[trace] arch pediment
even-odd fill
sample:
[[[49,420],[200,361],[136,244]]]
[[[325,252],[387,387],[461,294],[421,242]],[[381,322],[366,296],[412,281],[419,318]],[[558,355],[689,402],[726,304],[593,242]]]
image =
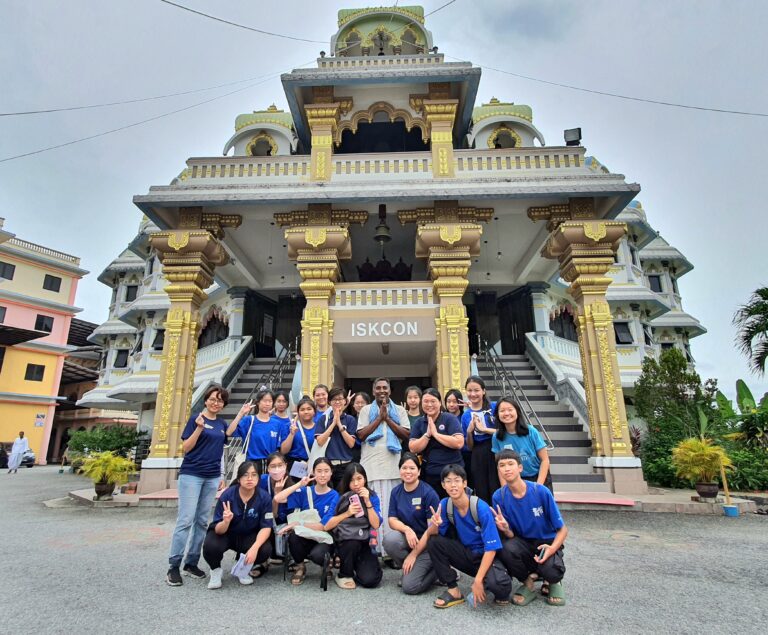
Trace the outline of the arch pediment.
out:
[[[339,123],[334,136],[334,144],[338,147],[341,143],[343,131],[350,130],[353,134],[356,133],[360,122],[372,122],[376,113],[381,112],[386,112],[391,123],[400,118],[404,121],[407,130],[409,131],[414,127],[418,127],[422,133],[422,140],[425,144],[429,139],[428,127],[425,121],[419,117],[413,116],[409,111],[396,108],[387,102],[380,101],[373,104],[366,109],[357,111],[348,119],[344,120]]]

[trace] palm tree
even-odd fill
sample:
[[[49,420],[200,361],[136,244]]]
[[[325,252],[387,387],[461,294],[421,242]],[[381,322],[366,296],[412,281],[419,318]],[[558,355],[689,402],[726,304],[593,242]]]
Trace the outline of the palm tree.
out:
[[[736,339],[737,345],[745,355],[749,357],[752,370],[759,375],[763,376],[768,358],[768,287],[763,287],[758,289],[753,293],[748,302],[739,308],[733,318],[733,322],[738,328]]]

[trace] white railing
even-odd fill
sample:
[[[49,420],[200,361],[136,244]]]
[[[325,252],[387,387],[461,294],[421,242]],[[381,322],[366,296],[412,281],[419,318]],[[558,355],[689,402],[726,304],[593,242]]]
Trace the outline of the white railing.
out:
[[[379,56],[378,55],[368,56],[361,56],[347,57],[343,56],[333,57],[323,57],[318,60],[318,64],[319,68],[340,68],[359,67],[363,66],[370,67],[386,67],[424,65],[442,64],[445,57],[441,54],[417,54],[415,55]]]
[[[34,252],[60,260],[64,261],[71,264],[76,265],[80,265],[80,258],[52,249],[14,237],[8,240],[8,244],[16,246],[26,250]]]
[[[197,368],[205,367],[228,358],[239,344],[237,340],[232,338],[228,338],[221,341],[202,348],[198,349],[196,362]]]
[[[357,180],[361,176],[367,176],[378,179],[432,179],[431,152],[413,152],[411,153],[365,154],[355,154],[335,155],[332,162],[332,180],[338,181],[351,180],[350,176]]]
[[[585,147],[530,147],[528,148],[498,149],[479,149],[455,150],[455,166],[457,178],[467,178],[480,176],[484,173],[517,172],[536,170],[569,170],[584,168]]]
[[[366,308],[371,309],[396,308],[433,308],[437,305],[434,301],[432,284],[428,282],[403,282],[399,283],[345,283],[337,284],[334,298],[330,306],[337,310]]]
[[[268,179],[273,182],[298,182],[309,179],[310,173],[310,157],[308,155],[296,156],[264,157],[235,157],[188,159],[187,167],[177,179],[184,183],[202,184],[209,181],[217,181],[235,179]]]
[[[533,336],[539,344],[551,357],[572,362],[580,366],[581,362],[579,347],[577,342],[571,341],[551,334],[537,333]]]

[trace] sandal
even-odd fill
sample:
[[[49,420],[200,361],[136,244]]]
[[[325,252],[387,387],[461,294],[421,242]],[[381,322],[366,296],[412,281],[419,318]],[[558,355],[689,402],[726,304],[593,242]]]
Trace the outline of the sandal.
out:
[[[544,581],[541,586],[540,590],[540,594],[545,597],[548,597],[550,592],[550,583],[546,581]]]
[[[529,604],[536,599],[536,593],[524,584],[518,587],[515,591],[513,597],[513,603],[518,606],[525,606]],[[522,601],[515,600],[515,596],[523,597]]]
[[[353,578],[348,578],[336,577],[335,581],[338,587],[342,589],[351,590],[356,588],[356,584]]]
[[[332,566],[333,569],[340,569],[341,563],[340,557],[336,555],[333,559]]]
[[[266,574],[269,568],[269,564],[256,564],[251,570],[249,574],[251,578],[256,579],[261,577]]]
[[[433,608],[443,609],[451,607],[465,602],[464,596],[460,595],[459,599],[451,595],[447,589],[439,596],[435,600],[433,603]]]
[[[550,585],[549,594],[547,599],[547,603],[551,606],[564,606],[566,603],[564,589],[561,581]]]
[[[495,596],[494,600],[494,604],[498,606],[507,606],[511,604],[511,600],[508,596],[508,598],[496,598]]]
[[[291,584],[295,586],[299,586],[304,582],[306,575],[306,566],[304,563],[296,564],[296,569],[291,578]]]
[[[328,579],[333,579],[333,574],[332,570],[330,566],[331,562],[331,557],[329,553],[326,553],[324,556],[323,563],[321,571],[321,575],[320,586],[322,591],[327,591],[328,585]]]

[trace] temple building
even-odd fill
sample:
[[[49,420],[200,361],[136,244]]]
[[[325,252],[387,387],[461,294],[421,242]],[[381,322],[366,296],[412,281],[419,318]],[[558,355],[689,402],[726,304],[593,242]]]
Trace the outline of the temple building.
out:
[[[676,346],[690,356],[689,340],[705,331],[683,308],[676,280],[693,266],[654,230],[636,197],[641,188],[587,154],[577,130],[567,131],[567,142],[548,145],[534,122],[532,107],[511,102],[512,96],[475,103],[482,70],[468,62],[447,62],[427,30],[421,6],[340,10],[337,31],[314,67],[282,75],[286,109],[271,106],[238,116],[221,156],[189,158],[177,178],[133,198],[144,217],[135,237],[98,279],[114,289],[109,319],[90,336],[108,349],[96,388],[85,395],[82,404],[139,411],[140,424],[152,432],[151,454],[143,463],[141,491],[170,487],[181,457],[180,431],[211,381],[234,388],[234,399],[244,399],[256,381],[273,368],[305,394],[319,383],[366,390],[375,376],[391,377],[398,402],[406,384],[460,389],[475,370],[486,378],[492,397],[513,390],[550,442],[555,488],[637,493],[645,490],[639,459],[632,455],[626,411],[644,358]]]

